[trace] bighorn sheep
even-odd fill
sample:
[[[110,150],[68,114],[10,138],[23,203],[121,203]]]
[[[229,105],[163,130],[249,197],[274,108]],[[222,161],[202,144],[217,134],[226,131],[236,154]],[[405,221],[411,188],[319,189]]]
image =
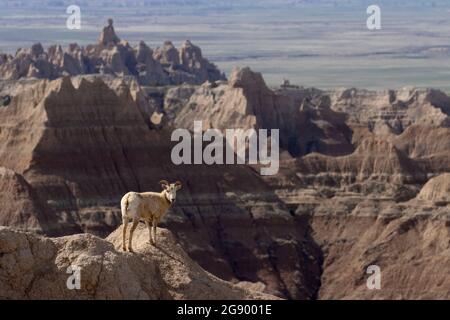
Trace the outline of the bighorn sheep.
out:
[[[176,199],[176,193],[182,186],[181,182],[178,181],[171,184],[165,180],[159,182],[164,190],[160,193],[152,192],[139,193],[135,192],[130,192],[124,195],[121,201],[121,207],[123,226],[123,250],[126,251],[126,234],[128,222],[132,220],[132,224],[129,236],[128,250],[133,253],[132,242],[133,234],[140,220],[142,220],[146,223],[149,233],[149,244],[156,245],[156,227]],[[152,226],[153,228],[153,238],[152,235]]]

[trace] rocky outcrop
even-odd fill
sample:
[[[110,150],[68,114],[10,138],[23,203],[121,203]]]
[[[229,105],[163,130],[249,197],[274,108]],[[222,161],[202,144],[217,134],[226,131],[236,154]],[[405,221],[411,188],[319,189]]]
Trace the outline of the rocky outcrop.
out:
[[[406,88],[399,90],[378,91],[361,90],[353,88],[340,91],[339,90],[332,92],[330,96],[332,109],[347,113],[351,122],[369,124],[372,126],[382,123],[386,124],[395,134],[399,134],[412,124],[417,124],[437,126],[449,124],[450,98],[444,93],[435,89],[422,90],[411,88]]]
[[[0,299],[105,299],[109,300],[126,299],[134,300],[153,299],[213,299],[222,300],[231,299],[235,300],[248,299],[277,299],[272,296],[236,286],[219,279],[204,270],[181,249],[168,230],[158,229],[160,240],[157,247],[150,246],[147,242],[148,238],[145,227],[138,229],[135,235],[136,253],[126,253],[118,250],[121,230],[117,230],[105,240],[86,234],[57,238],[46,238],[27,233],[14,231],[8,228],[0,227]],[[69,290],[67,283],[74,283],[69,278],[75,270],[79,270],[80,280],[80,288]]]
[[[427,179],[427,175],[421,171],[418,165],[400,151],[391,143],[374,137],[369,137],[360,143],[355,152],[348,156],[334,157],[327,156],[316,153],[308,155],[297,160],[295,164],[295,170],[299,185],[305,186],[313,185],[318,188],[325,187],[337,188],[339,190],[351,191],[365,194],[372,193],[378,194],[387,192],[392,194],[393,190],[410,185],[425,183]]]
[[[401,135],[394,137],[393,142],[397,148],[406,154],[416,162],[420,166],[422,171],[427,173],[428,176],[438,175],[442,173],[450,171],[450,164],[448,160],[450,148],[450,141],[448,138],[450,135],[450,127],[441,127],[418,125],[410,125]]]
[[[127,41],[121,41],[115,32],[112,19],[108,19],[108,25],[104,27],[97,44],[92,44],[85,47],[80,47],[76,44],[71,44],[64,51],[60,45],[50,46],[46,52],[40,43],[35,44],[28,50],[22,49],[18,50],[15,56],[1,55],[0,64],[0,78],[15,80],[27,77],[49,79],[55,79],[59,77],[69,75],[73,76],[84,74],[110,74],[116,76],[132,75],[137,78],[139,83],[143,85],[154,86],[173,85],[185,83],[194,84],[201,84],[206,81],[224,80],[225,76],[218,70],[216,66],[203,57],[200,49],[188,41],[178,51],[169,40],[154,52],[142,41],[134,49]]]
[[[120,41],[120,40],[116,34],[113,25],[113,21],[112,19],[108,19],[108,26],[104,27],[100,36],[98,42],[104,46],[115,45],[117,45]]]
[[[171,41],[166,41],[163,46],[164,47],[158,48],[156,49],[153,57],[161,63],[161,64],[166,65],[173,67],[180,65],[180,56],[178,51],[175,47]]]
[[[307,221],[312,238],[320,247],[323,260],[321,267],[321,286],[317,295],[319,299],[448,299],[450,285],[446,271],[449,258],[447,253],[449,249],[448,232],[450,217],[449,204],[424,200],[422,195],[410,200],[398,202],[391,196],[366,196],[356,192],[339,192],[330,197],[325,193],[318,192],[316,188],[302,189],[290,195],[284,195],[295,211],[295,217]],[[381,269],[381,289],[370,289],[367,285],[369,278],[368,267],[375,265]],[[427,194],[432,184],[435,193],[445,194],[445,184],[431,182],[421,190],[422,194]],[[437,177],[437,181],[444,181],[443,177]]]
[[[33,188],[43,203],[47,204],[60,219],[60,224],[70,233],[95,228],[90,223],[82,222],[77,212],[82,208],[89,207],[91,202],[101,206],[114,204],[125,190],[138,190],[148,187],[140,181],[149,181],[148,174],[152,174],[141,166],[145,163],[156,163],[159,156],[152,156],[152,145],[156,151],[160,138],[155,132],[151,132],[139,108],[138,94],[134,96],[127,85],[110,83],[112,87],[117,85],[116,91],[110,87],[100,78],[83,78],[73,82],[67,77],[50,82],[45,79],[29,86],[17,96],[9,107],[1,109],[1,138],[6,142],[0,152],[1,164],[23,175]],[[93,215],[92,219],[100,220],[102,230],[109,221],[114,228],[118,221],[112,216],[106,219]],[[20,155],[19,159],[13,155]]]
[[[328,209],[321,213],[315,213],[310,219],[314,237],[322,249],[324,258],[322,267],[321,286],[318,297],[323,299],[450,299],[450,285],[447,266],[450,261],[448,256],[449,244],[448,238],[449,208],[430,207],[414,200],[400,205],[364,200],[360,200],[355,209],[338,213],[328,205]],[[372,290],[367,285],[369,278],[368,267],[374,265],[380,268],[381,288]],[[342,198],[342,204],[351,202]]]
[[[189,99],[183,98],[183,106],[178,107],[176,99],[167,100],[164,107],[168,112],[170,118],[174,118],[172,124],[176,127],[192,129],[194,120],[204,120],[205,129],[211,128],[224,129],[229,128],[256,129],[269,128],[280,129],[280,146],[295,156],[300,156],[315,151],[331,155],[349,154],[353,149],[351,142],[351,131],[345,123],[345,115],[331,110],[325,100],[318,99],[317,106],[310,102],[317,97],[316,92],[307,90],[291,93],[283,93],[275,92],[267,87],[261,74],[253,72],[248,68],[237,68],[231,73],[229,83],[205,84],[193,92]],[[171,117],[172,113],[177,115]]]
[[[261,75],[246,68],[233,70],[228,83],[206,84],[186,95],[173,90],[164,105],[168,120],[173,120],[174,126],[192,129],[193,120],[203,120],[205,128],[276,128],[280,130],[280,146],[298,160],[292,162],[287,155],[285,171],[275,184],[285,179],[298,186],[337,187],[347,191],[370,193],[386,192],[404,199],[413,197],[430,176],[448,171],[448,114],[450,99],[442,92],[435,90],[421,90],[405,89],[397,91],[378,92],[354,89],[326,92],[314,89],[301,89],[283,88],[275,91],[267,88]]]
[[[207,81],[211,81],[224,80],[225,79],[218,69],[206,59],[203,57],[201,49],[190,41],[186,40],[181,47],[179,51],[180,63],[183,69],[184,70],[191,74],[194,74],[197,78],[205,80],[203,82]]]
[[[22,176],[7,168],[0,167],[0,191],[1,189],[0,198],[2,205],[0,209],[0,225],[3,225],[25,229],[39,233],[48,233],[55,225],[56,221],[44,204],[40,200],[33,189]]]
[[[425,185],[420,192],[418,196],[419,199],[429,201],[436,203],[443,204],[450,203],[450,173],[445,173],[429,180]]]
[[[142,40],[136,50],[136,65],[138,82],[142,84],[152,85],[159,84],[166,84],[170,83],[170,76],[165,70],[162,64],[158,61],[153,58],[153,50],[146,45]]]

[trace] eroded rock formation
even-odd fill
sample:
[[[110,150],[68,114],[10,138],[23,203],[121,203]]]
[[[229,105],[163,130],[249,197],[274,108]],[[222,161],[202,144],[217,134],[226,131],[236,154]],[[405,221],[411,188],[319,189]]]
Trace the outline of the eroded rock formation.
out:
[[[395,203],[391,200],[385,199],[350,198],[341,196],[316,204],[316,208],[311,210],[312,205],[310,201],[300,204],[297,215],[307,211],[314,213],[310,216],[311,226],[315,239],[324,252],[324,261],[322,266],[321,287],[317,297],[324,299],[450,299],[448,270],[449,256],[447,252],[450,248],[449,237],[449,206],[444,203],[424,201],[422,195],[427,194],[431,188],[437,193],[445,193],[445,186],[431,182],[425,186],[418,197],[402,203]],[[369,290],[367,286],[367,268],[372,265],[379,266],[381,273],[381,290]],[[436,181],[443,181],[446,176],[438,176]]]
[[[318,287],[318,277],[307,278],[301,273],[295,273],[296,265],[308,270],[317,270],[320,264],[317,249],[302,230],[297,230],[287,208],[249,166],[190,166],[189,171],[173,164],[170,158],[171,142],[169,128],[152,129],[138,102],[140,91],[130,90],[133,84],[107,77],[80,77],[71,79],[67,77],[52,81],[40,80],[24,86],[8,87],[15,95],[11,105],[1,111],[2,141],[6,142],[0,154],[1,163],[22,175],[57,223],[41,226],[46,234],[59,235],[85,232],[106,235],[121,223],[117,204],[123,194],[129,191],[159,190],[158,180],[164,179],[183,181],[185,186],[167,223],[188,251],[202,266],[209,265],[208,270],[228,281],[264,282],[266,292],[298,298],[312,298]],[[271,225],[273,219],[286,226],[283,231]],[[251,232],[243,232],[242,226],[258,226]],[[294,266],[280,257],[289,256],[289,261],[297,261]],[[18,214],[14,208],[9,208],[8,215]],[[234,194],[247,194],[242,200]],[[21,154],[19,162],[14,155]],[[10,139],[13,130],[15,139]],[[275,233],[278,240],[272,241]],[[251,205],[254,201],[258,206]]]
[[[137,78],[140,84],[155,86],[172,85],[185,83],[194,84],[200,84],[206,81],[214,81],[226,79],[224,75],[218,70],[216,66],[203,57],[201,50],[189,41],[185,42],[179,50],[168,40],[162,48],[157,48],[154,52],[142,41],[134,48],[128,42],[120,40],[115,32],[112,19],[108,19],[108,26],[103,28],[98,43],[89,45],[85,47],[81,47],[76,44],[71,44],[65,49],[58,45],[50,46],[46,52],[40,43],[35,44],[29,49],[19,49],[15,56],[1,54],[0,59],[0,78],[15,80],[26,77],[52,79],[68,75],[74,76],[84,74],[109,74],[117,76],[131,75]]]
[[[244,299],[276,299],[276,297],[236,286],[219,279],[204,270],[187,255],[177,244],[170,232],[164,229],[159,229],[160,243],[157,247],[150,246],[145,228],[137,229],[135,239],[136,253],[125,253],[117,249],[122,230],[117,231],[104,240],[89,234],[83,234],[59,238],[47,238],[12,230],[4,227],[0,227],[0,299],[71,299],[191,299],[239,300]],[[79,269],[80,281],[80,289],[70,291],[67,285],[70,274],[69,270]]]
[[[105,236],[120,224],[119,206],[120,196],[129,191],[159,190],[158,181],[164,179],[183,181],[184,186],[173,209],[164,222],[187,253],[205,269],[224,280],[286,298],[299,299],[334,298],[448,298],[448,284],[440,273],[429,273],[434,264],[444,271],[447,264],[449,205],[447,200],[450,144],[448,120],[449,100],[443,92],[406,90],[379,93],[355,89],[329,92],[313,89],[269,89],[260,74],[245,68],[234,70],[229,81],[207,82],[200,86],[186,84],[167,88],[142,88],[133,76],[96,75],[60,78],[54,81],[31,79],[0,82],[0,94],[10,93],[13,98],[9,106],[0,109],[0,166],[4,167],[5,205],[2,209],[1,223],[52,235],[89,232]],[[280,172],[275,176],[260,177],[257,166],[238,166],[202,165],[175,166],[170,159],[171,147],[170,134],[174,128],[192,129],[193,120],[202,120],[207,128],[280,129]],[[138,63],[151,64],[163,59],[171,68],[175,58],[170,44],[154,52],[141,42],[136,59]],[[385,290],[370,293],[365,286],[366,266],[378,263],[384,272]],[[179,63],[193,69],[198,52],[188,42]],[[43,54],[37,46],[34,54]],[[118,63],[118,70],[126,70]]]
[[[450,203],[450,173],[446,173],[433,178],[425,184],[418,196],[419,199],[433,202],[439,204],[444,205]]]

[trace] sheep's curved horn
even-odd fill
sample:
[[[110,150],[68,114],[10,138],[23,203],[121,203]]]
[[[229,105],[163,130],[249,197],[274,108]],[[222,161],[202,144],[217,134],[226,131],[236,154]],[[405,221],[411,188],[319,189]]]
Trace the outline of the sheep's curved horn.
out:
[[[165,180],[162,180],[159,182],[162,187],[165,188],[168,186],[169,186],[169,182]]]
[[[178,180],[175,184],[175,187],[178,189],[176,190],[181,189],[182,185],[183,184],[179,181]]]

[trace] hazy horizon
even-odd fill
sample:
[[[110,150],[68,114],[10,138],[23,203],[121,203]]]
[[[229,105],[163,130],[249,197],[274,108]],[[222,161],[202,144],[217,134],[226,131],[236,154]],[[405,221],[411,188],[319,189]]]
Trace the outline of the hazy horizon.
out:
[[[262,73],[269,86],[277,86],[286,78],[299,85],[326,89],[342,87],[356,87],[372,89],[400,88],[406,86],[439,88],[450,92],[450,4],[445,1],[420,1],[413,4],[408,1],[377,1],[382,10],[382,31],[369,31],[366,27],[366,7],[373,2],[361,0],[335,1],[291,1],[277,0],[251,1],[247,0],[237,1],[176,0],[172,1],[137,0],[109,2],[105,1],[77,1],[81,8],[82,30],[67,30],[66,25],[67,15],[64,10],[72,1],[52,0],[44,2],[7,0],[0,3],[1,16],[0,51],[13,54],[19,47],[27,47],[39,41],[45,46],[58,43],[64,45],[74,42],[85,45],[96,41],[100,31],[109,17],[113,18],[118,36],[134,45],[143,40],[154,49],[166,40],[172,40],[177,47],[186,39],[201,47],[205,56],[228,75],[234,66],[249,66],[254,70]]]

